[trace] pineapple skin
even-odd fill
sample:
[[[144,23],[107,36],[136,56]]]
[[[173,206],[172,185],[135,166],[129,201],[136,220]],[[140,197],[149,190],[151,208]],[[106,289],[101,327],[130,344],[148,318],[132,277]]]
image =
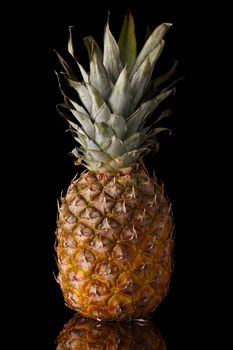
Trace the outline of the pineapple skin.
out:
[[[103,349],[116,350],[114,349],[135,350],[166,350],[166,343],[158,329],[151,321],[139,322],[100,322],[95,320],[83,318],[76,314],[63,328],[58,337],[56,350],[70,350]]]
[[[85,171],[79,178],[72,181],[64,198],[62,198],[58,216],[56,233],[57,241],[56,248],[57,252],[59,273],[57,278],[63,293],[67,306],[84,316],[99,320],[127,320],[145,317],[157,307],[168,293],[172,270],[173,226],[171,207],[164,193],[163,186],[159,185],[155,177],[150,176],[140,165],[122,169],[116,172],[99,172]]]

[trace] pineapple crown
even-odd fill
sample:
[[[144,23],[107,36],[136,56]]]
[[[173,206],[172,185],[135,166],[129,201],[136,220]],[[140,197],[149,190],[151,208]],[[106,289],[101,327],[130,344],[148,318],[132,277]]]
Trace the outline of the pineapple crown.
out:
[[[166,74],[159,76],[152,80],[152,74],[156,63],[164,47],[165,42],[163,38],[172,24],[168,23],[162,23],[150,34],[138,56],[137,48],[134,19],[129,11],[125,17],[117,44],[109,28],[109,17],[106,24],[104,32],[103,53],[92,36],[84,37],[84,43],[88,52],[90,63],[89,72],[87,72],[77,59],[73,37],[73,27],[69,28],[68,52],[65,58],[57,53],[64,70],[58,74],[59,87],[64,97],[64,103],[57,106],[58,111],[66,118],[69,124],[69,129],[79,145],[73,149],[72,154],[78,159],[77,163],[83,163],[89,170],[98,171],[112,171],[133,165],[141,160],[143,156],[152,150],[157,151],[159,145],[157,137],[159,133],[168,129],[157,125],[159,121],[171,114],[171,110],[167,109],[157,116],[156,120],[149,124],[148,119],[162,101],[175,92],[175,81],[165,88],[160,88],[173,74],[177,66],[177,61]]]

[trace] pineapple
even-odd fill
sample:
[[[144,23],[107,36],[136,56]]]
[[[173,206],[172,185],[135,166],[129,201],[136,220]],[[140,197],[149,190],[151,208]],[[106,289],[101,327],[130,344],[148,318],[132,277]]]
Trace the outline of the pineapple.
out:
[[[166,350],[166,344],[158,329],[151,321],[143,322],[136,321],[132,322],[101,322],[91,319],[83,318],[76,314],[63,328],[58,337],[56,350],[70,350],[103,349],[142,350],[140,349],[157,350]]]
[[[176,67],[176,62],[167,73],[152,80],[153,69],[164,47],[164,36],[172,24],[163,22],[150,34],[138,56],[137,53],[134,18],[130,12],[126,14],[117,44],[110,30],[108,18],[104,33],[103,53],[92,36],[84,38],[90,62],[88,71],[78,60],[74,43],[73,29],[70,28],[67,58],[57,54],[64,70],[58,76],[59,86],[64,98],[64,103],[57,106],[59,111],[68,121],[69,129],[78,144],[71,153],[77,158],[76,163],[85,165],[86,169],[80,176],[73,179],[65,196],[61,198],[59,205],[56,234],[57,242],[56,247],[59,273],[57,279],[63,293],[67,306],[84,316],[100,320],[126,320],[144,317],[154,310],[167,295],[172,270],[173,224],[171,205],[165,194],[163,186],[146,169],[142,158],[152,150],[158,151],[158,133],[168,129],[158,126],[158,122],[170,114],[170,110],[165,110],[152,122],[148,119],[162,101],[175,92],[173,83],[164,89],[164,84],[172,75]]]

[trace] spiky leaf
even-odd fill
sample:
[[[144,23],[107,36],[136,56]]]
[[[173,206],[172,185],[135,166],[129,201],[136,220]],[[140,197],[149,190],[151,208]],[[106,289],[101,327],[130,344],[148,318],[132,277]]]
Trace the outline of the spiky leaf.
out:
[[[90,68],[89,81],[92,86],[96,88],[99,93],[101,94],[104,99],[108,98],[111,92],[112,88],[112,84],[110,80],[107,72],[102,62],[102,55],[100,55],[95,45],[93,46],[93,50],[92,57],[90,63]]]
[[[73,26],[69,26],[69,34],[68,47],[68,51],[76,60],[75,50],[74,52],[73,37]]]
[[[89,82],[89,78],[88,74],[81,64],[78,62],[77,63],[79,68],[82,76],[83,78],[84,83],[88,83]]]
[[[65,55],[65,57],[63,56],[55,50],[54,50],[57,55],[59,60],[63,67],[65,72],[70,79],[77,80],[79,79],[78,74],[77,75],[78,69],[77,64],[73,57],[71,56],[69,52]]]
[[[87,149],[93,151],[93,150],[96,151],[101,151],[100,147],[94,142],[90,139],[88,139],[87,142]]]
[[[112,130],[106,123],[102,122],[96,122],[94,126],[95,128],[95,141],[99,147],[102,149],[100,150],[104,150],[110,145],[111,141],[113,135],[114,137],[114,133]]]
[[[92,36],[88,36],[83,39],[84,41],[84,43],[87,49],[89,57],[90,62],[91,61],[93,53],[94,47],[97,52],[99,57],[101,57],[101,60],[103,60],[102,56],[102,52],[98,44]]]
[[[78,125],[81,125],[82,129],[85,133],[90,139],[94,139],[94,127],[89,117],[89,116],[84,109],[76,104],[76,109],[69,108],[66,104],[59,104],[58,106],[57,104],[57,109],[62,116],[67,120],[72,128],[76,131],[80,131],[80,129]],[[78,122],[78,124],[73,121],[73,117],[72,119],[71,116],[72,114]]]
[[[100,108],[98,110],[94,116],[93,114],[93,119],[97,122],[105,122],[107,124],[110,118],[111,114],[111,112],[108,107],[106,103],[104,102]]]
[[[119,139],[123,140],[125,135],[127,131],[127,127],[125,119],[119,114],[111,114],[111,116],[107,122],[107,123],[112,129],[116,135]]]
[[[136,111],[136,112],[131,115],[127,121],[127,127],[128,129],[127,134],[130,135],[140,129],[140,127],[150,115],[158,106],[161,102],[171,94],[174,93],[174,89],[170,89],[170,90],[163,92],[158,95],[153,99],[142,104]]]
[[[173,65],[168,72],[162,75],[151,81],[151,83],[149,87],[149,94],[146,94],[145,97],[146,98],[152,97],[158,90],[159,87],[170,79],[175,72],[178,65],[178,62],[176,61],[175,60]]]
[[[87,160],[91,160],[107,163],[111,161],[111,157],[105,152],[93,150],[88,150],[87,155]]]
[[[140,133],[136,132],[138,133],[135,133],[128,138],[124,141],[124,146],[127,150],[128,152],[134,150],[138,149],[140,146],[142,142],[142,138]]]
[[[73,28],[69,27],[68,55],[58,55],[64,70],[59,76],[59,86],[64,96],[64,105],[60,108],[60,112],[68,120],[70,132],[79,144],[79,148],[75,148],[72,152],[88,169],[96,171],[114,171],[122,167],[131,165],[139,161],[147,153],[153,149],[158,150],[157,134],[168,129],[157,126],[157,123],[170,114],[170,110],[165,111],[149,123],[148,120],[151,114],[165,98],[176,90],[172,88],[176,81],[166,87],[156,96],[158,90],[170,77],[174,72],[176,65],[167,73],[150,82],[154,67],[161,53],[164,46],[163,38],[171,24],[163,23],[159,26],[149,35],[143,48],[137,57],[134,19],[130,11],[125,17],[118,42],[118,46],[109,28],[109,19],[105,27],[103,53],[91,35],[83,39],[88,52],[90,64],[90,69],[88,73],[78,61],[74,45]],[[83,83],[79,81],[79,77],[83,79]]]
[[[109,163],[108,165],[109,169],[117,169],[131,165],[136,163],[139,158],[140,158],[142,154],[146,153],[147,149],[145,148],[139,148],[141,149],[134,150],[126,153],[121,156],[119,156],[110,162]]]
[[[79,99],[77,92],[70,86],[66,76],[64,73],[59,73],[55,71],[56,76],[58,80],[59,88],[64,97],[64,99],[72,99],[74,100]]]
[[[154,122],[149,124],[148,126],[144,127],[144,126],[146,122],[145,118],[144,121],[141,123],[140,130],[143,130],[144,133],[146,133],[150,130],[154,128],[156,124],[158,124],[160,121],[169,116],[173,113],[172,112],[170,109],[165,109],[167,110],[164,110]]]
[[[133,76],[130,86],[132,90],[133,95],[133,99],[131,104],[130,107],[130,111],[133,111],[137,105],[143,94],[143,92],[146,87],[148,83],[152,73],[152,69],[150,61],[148,56],[147,56]]]
[[[124,116],[125,117],[127,117],[130,109],[130,105],[133,97],[129,81],[127,70],[125,67],[121,72],[117,81],[114,87],[109,99],[109,103],[113,113],[116,114],[120,114]]]
[[[109,22],[107,19],[107,23],[105,27],[104,38],[104,46],[103,59],[103,63],[107,71],[112,82],[115,83],[118,78],[119,75],[122,70],[122,64],[120,59],[120,55],[119,48],[115,40],[115,39],[110,31],[109,26]]]
[[[142,79],[147,82],[150,80],[154,67],[154,66],[160,55],[164,47],[165,41],[161,39],[161,42],[146,56],[144,60],[139,66],[134,75],[130,77],[131,81],[131,84],[133,91],[137,91],[139,87],[139,84]],[[146,84],[144,83],[141,88],[142,94],[144,91],[144,87],[145,89]],[[146,70],[146,62],[150,63],[149,67]],[[143,76],[145,75],[146,77]]]
[[[87,118],[89,118],[89,115],[84,108],[77,103],[71,99],[69,101],[71,105],[71,109],[74,108],[75,108],[76,111],[81,113]]]
[[[71,120],[72,122],[74,118],[72,118],[72,113],[70,111],[69,107],[65,104],[61,104],[63,103],[59,104],[56,107],[57,110],[60,114],[61,115],[70,123]],[[76,127],[78,126],[75,123]]]
[[[90,114],[92,118],[93,121],[94,119],[94,118],[103,104],[104,102],[101,95],[100,94],[94,87],[89,84],[86,84],[88,90],[90,95],[91,101],[91,107]]]
[[[135,28],[134,19],[131,13],[129,11],[125,17],[118,42],[118,44],[120,51],[120,55],[121,61],[124,66],[127,66],[128,71],[130,72],[135,63],[137,55],[137,46],[135,32]]]
[[[77,142],[81,144],[81,145],[85,150],[87,147],[88,138],[87,135],[80,129],[82,128],[78,128],[78,130],[71,130],[73,137]]]
[[[92,106],[92,100],[88,89],[86,85],[86,84],[76,81],[69,79],[68,78],[69,85],[74,88],[76,92],[77,92],[81,101],[88,112],[91,112]]]
[[[154,139],[154,137],[158,134],[162,132],[167,131],[170,133],[170,129],[168,128],[162,127],[159,127],[155,128],[152,130],[147,134],[148,140],[149,141],[150,139]]]
[[[124,154],[126,151],[126,150],[122,141],[114,135],[113,135],[111,139],[111,142],[109,146],[107,147],[106,152],[109,156],[113,159],[119,156],[120,155]]]
[[[87,135],[88,136],[93,140],[94,140],[95,133],[94,131],[94,127],[89,117],[82,113],[74,109],[71,110],[72,113],[80,124]]]
[[[131,76],[133,76],[136,71],[141,63],[143,62],[146,57],[161,41],[172,24],[170,23],[163,23],[157,27],[150,36],[143,47],[137,58],[134,66],[131,72]]]

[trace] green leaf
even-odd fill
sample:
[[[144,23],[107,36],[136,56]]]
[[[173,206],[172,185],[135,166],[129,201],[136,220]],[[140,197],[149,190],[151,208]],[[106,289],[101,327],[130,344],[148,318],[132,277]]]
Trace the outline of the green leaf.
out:
[[[109,99],[109,103],[113,113],[115,114],[119,114],[124,115],[122,116],[126,118],[128,116],[130,109],[133,95],[131,89],[126,68],[124,68],[119,76],[119,77],[114,87]]]
[[[95,116],[96,115],[103,104],[104,102],[101,95],[100,94],[92,85],[88,84],[86,84],[87,88],[88,89],[91,100],[91,107],[90,114],[93,121]]]
[[[144,46],[139,54],[137,58],[134,66],[131,72],[131,77],[132,77],[138,68],[141,63],[143,62],[146,57],[161,41],[172,24],[170,23],[163,23],[157,27],[150,36],[146,42]]]
[[[133,101],[131,105],[131,111],[134,111],[138,103],[144,94],[144,92],[151,78],[153,72],[154,66],[160,55],[163,49],[164,45],[164,40],[162,40],[149,54],[138,68],[134,75],[133,76],[130,84],[133,91],[134,97]]]
[[[95,141],[98,146],[102,149],[100,150],[104,150],[110,145],[112,137],[114,134],[114,132],[112,130],[106,123],[102,122],[97,122],[94,124],[95,130]]]
[[[121,61],[123,66],[127,65],[127,68],[129,72],[130,72],[132,68],[135,63],[137,55],[137,46],[135,32],[135,28],[134,19],[130,11],[129,11],[125,17],[118,42],[118,44],[120,51],[120,55]]]
[[[73,41],[74,43],[73,36],[73,31],[74,27],[73,26],[69,26],[69,34],[68,47],[68,51],[75,60],[79,68],[83,78],[84,82],[88,82],[88,75],[83,67],[78,61],[77,56],[74,49],[74,46]]]
[[[59,60],[63,67],[65,72],[69,78],[75,80],[79,80],[79,76],[78,72],[79,70],[76,62],[69,52],[64,56],[66,56],[65,58],[59,53],[55,50],[54,50],[57,55]]]
[[[71,102],[72,98],[70,98],[64,97],[64,102],[68,108],[72,109],[73,108],[73,104]]]
[[[111,161],[111,157],[104,152],[96,150],[88,150],[87,153],[88,158],[87,159],[89,160],[93,160],[101,162],[107,163]]]
[[[69,121],[67,117],[67,121],[68,120],[70,127],[71,125],[71,129],[68,129],[73,132],[75,130],[76,132],[79,128],[77,124],[70,120]]]
[[[76,59],[74,50],[73,41],[73,31],[72,33],[73,27],[71,26],[69,26],[69,32],[68,47],[68,52]]]
[[[157,134],[158,134],[162,132],[167,131],[170,133],[170,129],[160,127],[162,128],[155,128],[149,132],[144,134],[144,142],[142,143],[142,147],[144,147],[147,149],[147,153],[151,151],[153,151],[153,153],[157,153],[157,152],[159,148],[159,143],[157,137],[156,138]]]
[[[95,44],[93,44],[93,50],[92,57],[90,63],[89,83],[95,88],[96,88],[103,98],[103,99],[107,100],[112,90],[112,83],[109,78],[108,74],[102,62],[102,53],[101,56]]]
[[[57,76],[59,88],[61,92],[64,97],[64,99],[79,99],[77,94],[74,90],[70,85],[66,75],[67,74],[61,73],[60,74],[55,71],[56,76]]]
[[[109,168],[117,169],[121,168],[135,164],[142,154],[144,154],[148,151],[147,150],[146,148],[139,148],[141,149],[134,150],[126,153],[114,159],[108,164]]]
[[[125,119],[119,114],[111,114],[111,116],[107,122],[107,123],[112,129],[116,135],[119,139],[123,140],[125,135],[127,131],[127,127]]]
[[[64,104],[58,104],[57,103],[56,108],[60,115],[64,118],[65,118],[69,123],[72,118],[72,115],[70,111],[68,106],[67,105],[63,103]]]
[[[162,90],[161,93],[163,93],[167,91],[172,88],[173,88],[175,94],[176,90],[176,87],[173,86],[176,86],[178,82],[182,81],[186,78],[182,77],[180,77],[178,78],[173,81]]]
[[[103,122],[107,123],[111,115],[111,113],[108,107],[105,102],[104,102],[95,115],[93,115],[93,119],[97,122]]]
[[[173,65],[168,72],[158,77],[154,80],[151,83],[150,89],[154,94],[160,86],[164,83],[171,78],[171,77],[175,72],[178,65],[178,61],[174,61],[174,63]]]
[[[130,116],[126,122],[128,131],[127,130],[127,135],[131,135],[136,132],[140,129],[140,126],[149,113],[149,108],[151,104],[152,106],[152,100],[151,100],[144,103],[132,114]]]
[[[71,99],[68,101],[70,101],[71,107],[70,109],[73,109],[74,106],[75,110],[76,110],[84,115],[85,115],[86,118],[90,118],[89,114],[88,114],[84,108],[77,103]]]
[[[77,109],[72,109],[67,106],[68,105],[62,104],[58,104],[57,107],[58,112],[67,120],[72,128],[76,131],[80,131],[82,130],[85,134],[86,135],[93,140],[95,135],[94,126],[91,121],[89,116],[85,110],[80,106],[76,104]],[[78,124],[73,121],[72,114],[78,122]],[[82,129],[80,129],[78,125],[81,125]]]
[[[88,138],[86,134],[79,128],[78,130],[70,130],[72,134],[72,135],[76,142],[77,142],[85,149],[87,148],[87,144]]]
[[[71,151],[71,155],[72,153],[76,158],[81,159],[83,160],[83,156],[80,152],[80,149],[79,148],[75,148]]]
[[[106,149],[106,153],[113,159],[125,153],[126,151],[126,149],[125,149],[122,141],[114,135],[113,135],[111,139],[111,143],[110,144]]]
[[[138,149],[141,144],[142,140],[141,138],[141,134],[138,132],[132,135],[128,138],[125,140],[124,141],[124,146],[128,152],[134,150]]]
[[[94,140],[94,136],[95,134],[94,130],[94,126],[91,121],[89,116],[85,116],[87,115],[82,113],[81,112],[74,109],[71,109],[72,114],[74,115],[76,119],[80,124],[82,127],[84,131],[87,135],[89,137],[93,140]]]
[[[88,36],[83,39],[88,52],[89,58],[90,62],[91,61],[93,53],[94,47],[98,55],[101,59],[103,62],[103,55],[101,50],[99,46],[95,40],[92,36]]]
[[[170,90],[162,92],[153,99],[143,103],[128,119],[127,122],[127,127],[128,129],[127,134],[130,135],[135,132],[139,130],[140,130],[141,125],[146,121],[151,114],[158,106],[161,102],[171,94],[175,92],[175,89],[170,89]]]
[[[146,58],[139,67],[137,71],[135,73],[130,84],[133,94],[133,100],[130,106],[130,112],[134,111],[143,94],[144,90],[146,87],[150,79],[152,73],[152,69],[150,61],[148,55]]]
[[[148,140],[151,138],[153,138],[158,134],[165,131],[168,131],[170,135],[171,130],[169,128],[161,127],[157,127],[159,128],[154,128],[154,129],[150,131],[151,132],[147,134]]]
[[[107,20],[104,33],[104,46],[103,59],[103,63],[105,67],[112,82],[115,83],[123,67],[120,59],[120,55],[119,48],[115,40],[115,39],[110,31],[109,26],[109,20]]]
[[[87,73],[81,64],[77,61],[78,66],[80,70],[81,74],[83,78],[83,81],[86,83],[88,83],[89,79],[89,77]]]
[[[171,115],[172,113],[173,112],[169,109],[167,109],[163,111],[155,121],[146,127],[144,127],[144,125],[146,121],[145,119],[144,121],[140,126],[140,131],[146,133],[153,128],[154,128],[155,125],[165,118]]]
[[[100,151],[100,148],[95,142],[90,139],[88,139],[87,142],[87,149],[93,151],[93,150],[98,151]]]
[[[90,114],[91,111],[92,105],[92,100],[88,89],[86,85],[86,84],[69,79],[68,78],[69,85],[75,89],[78,94],[80,99],[84,106]]]

